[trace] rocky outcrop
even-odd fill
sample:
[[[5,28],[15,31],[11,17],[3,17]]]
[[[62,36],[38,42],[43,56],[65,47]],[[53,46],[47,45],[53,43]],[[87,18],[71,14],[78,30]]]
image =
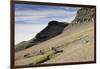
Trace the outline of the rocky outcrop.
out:
[[[82,8],[78,11],[76,16],[74,20],[71,22],[77,24],[77,23],[81,23],[86,22],[93,21],[95,17],[95,8],[88,8],[90,7],[86,8],[84,7]]]
[[[68,26],[68,23],[66,23],[55,21],[51,21],[47,24],[49,25],[35,36],[35,41],[41,41],[39,42],[47,40],[53,37],[62,33],[63,29],[67,26]]]

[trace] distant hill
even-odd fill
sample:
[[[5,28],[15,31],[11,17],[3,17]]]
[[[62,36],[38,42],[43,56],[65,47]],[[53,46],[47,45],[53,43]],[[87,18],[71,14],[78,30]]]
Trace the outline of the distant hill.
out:
[[[68,26],[68,23],[66,23],[55,21],[51,21],[47,24],[49,25],[35,36],[35,41],[40,41],[41,42],[49,39],[62,33],[63,29],[67,26]]]
[[[25,49],[26,49],[32,46],[42,42],[54,37],[62,33],[63,29],[70,24],[67,24],[69,23],[55,21],[50,21],[48,24],[48,26],[44,28],[41,32],[37,33],[35,37],[32,39],[28,41],[23,41],[17,44],[16,44],[15,48],[16,46],[15,51],[19,51]]]

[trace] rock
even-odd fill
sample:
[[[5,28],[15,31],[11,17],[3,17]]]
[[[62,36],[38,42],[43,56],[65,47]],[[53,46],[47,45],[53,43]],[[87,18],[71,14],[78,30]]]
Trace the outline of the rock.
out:
[[[95,9],[93,8],[88,8],[90,7],[86,8],[84,7],[82,8],[78,11],[76,16],[74,20],[71,22],[75,24],[76,22],[76,24],[79,23],[88,22],[94,20],[95,16]]]
[[[35,41],[41,41],[39,42],[47,40],[62,33],[63,29],[67,26],[68,26],[68,23],[66,23],[55,21],[50,21],[48,24],[48,26],[36,35],[35,38],[36,38]]]

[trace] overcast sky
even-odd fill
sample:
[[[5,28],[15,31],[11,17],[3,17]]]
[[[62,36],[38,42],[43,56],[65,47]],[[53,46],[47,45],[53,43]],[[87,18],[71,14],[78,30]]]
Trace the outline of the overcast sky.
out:
[[[51,6],[41,5],[37,5],[23,4],[16,4],[15,7],[15,23],[20,24],[21,23],[25,24],[29,23],[27,24],[31,23],[35,23],[33,24],[37,23],[35,24],[40,23],[47,23],[52,20],[62,21],[69,22],[73,20],[75,18],[77,10],[81,8],[77,7],[71,7],[57,6]]]
[[[81,9],[78,7],[71,7],[55,6],[48,6],[38,5],[22,4],[16,4],[15,7],[15,44],[16,44],[22,41],[26,41],[31,39],[35,37],[35,35],[45,28],[48,24],[49,21],[55,20],[59,21],[68,22],[72,21],[75,17],[78,9]]]

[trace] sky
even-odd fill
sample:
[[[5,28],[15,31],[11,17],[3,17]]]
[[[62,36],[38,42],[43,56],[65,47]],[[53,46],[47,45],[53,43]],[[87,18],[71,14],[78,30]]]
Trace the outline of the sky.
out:
[[[58,6],[54,6],[38,5],[22,4],[16,4],[15,7],[15,44],[16,44],[22,41],[26,41],[31,39],[35,37],[37,33],[38,33],[42,30],[47,26],[49,21],[55,20],[61,22],[70,22],[75,18],[77,11],[78,10],[81,8],[77,7],[70,7]]]
[[[77,10],[81,9],[78,7],[71,7],[57,6],[51,6],[41,5],[37,5],[23,4],[16,4],[15,7],[15,23],[19,24],[17,23],[21,24],[20,23],[26,24],[29,23],[27,24],[32,23],[36,24],[35,23],[37,24],[38,23],[48,23],[50,21],[54,20],[61,21],[70,22],[75,18]]]

